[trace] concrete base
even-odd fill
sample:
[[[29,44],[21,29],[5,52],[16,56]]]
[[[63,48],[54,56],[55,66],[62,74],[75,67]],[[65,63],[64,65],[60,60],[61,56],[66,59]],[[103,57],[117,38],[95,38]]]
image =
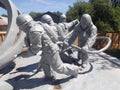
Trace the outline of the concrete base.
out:
[[[67,76],[63,74],[58,74],[57,72],[57,78],[58,80],[56,82],[43,80],[44,74],[42,70],[38,73],[37,74],[30,77],[29,76],[36,70],[38,63],[40,59],[40,56],[35,56],[27,58],[23,58],[19,57],[15,59],[12,63],[2,70],[0,72],[0,85],[1,89],[0,90],[12,90],[10,88],[14,88],[14,90],[59,90],[57,89],[62,90],[119,90],[120,88],[120,65],[119,67],[120,60],[116,58],[112,57],[108,55],[107,54],[100,53],[99,55],[97,54],[90,54],[90,62],[92,66],[92,69],[88,72],[84,73],[80,73],[77,78],[74,78],[70,76]],[[108,58],[112,60],[116,61],[116,63],[111,62]],[[4,89],[5,85],[9,89]],[[105,56],[105,54],[106,55],[106,59]]]
[[[0,89],[3,90],[13,90],[13,86],[8,83],[4,81],[0,81]]]

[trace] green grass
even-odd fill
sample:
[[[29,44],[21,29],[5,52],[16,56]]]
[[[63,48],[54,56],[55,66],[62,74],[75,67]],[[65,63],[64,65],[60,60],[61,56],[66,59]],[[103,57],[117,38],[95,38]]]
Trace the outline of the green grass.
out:
[[[120,58],[120,49],[116,49],[112,50],[107,50],[104,52],[110,55],[118,58],[119,60]]]

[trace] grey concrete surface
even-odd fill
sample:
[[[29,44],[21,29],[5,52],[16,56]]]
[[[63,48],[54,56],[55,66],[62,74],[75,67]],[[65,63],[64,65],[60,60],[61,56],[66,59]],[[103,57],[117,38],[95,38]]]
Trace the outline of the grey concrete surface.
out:
[[[119,66],[120,60],[116,58],[103,53],[98,54],[90,54],[90,62],[92,66],[92,69],[88,72],[84,73],[80,73],[77,78],[73,78],[72,76],[67,76],[63,74],[58,74],[57,72],[57,79],[55,82],[51,81],[48,81],[44,80],[44,74],[42,70],[38,73],[30,77],[28,76],[31,75],[36,70],[39,60],[40,56],[35,56],[27,58],[23,58],[19,57],[17,58],[10,64],[5,68],[0,71],[0,85],[7,86],[6,87],[7,89],[1,88],[0,89],[1,90],[10,90],[12,89],[10,88],[15,88],[12,90],[120,90],[120,64]],[[7,87],[11,87],[9,88],[7,88]],[[0,86],[1,87],[3,86]]]

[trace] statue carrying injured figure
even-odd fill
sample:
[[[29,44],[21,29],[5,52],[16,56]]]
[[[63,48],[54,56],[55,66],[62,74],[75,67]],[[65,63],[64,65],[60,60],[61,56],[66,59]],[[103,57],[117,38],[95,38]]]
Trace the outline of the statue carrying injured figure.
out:
[[[69,75],[74,75],[72,76],[77,77],[78,73],[82,70],[80,67],[74,65],[68,64],[63,63],[59,55],[59,48],[57,44],[49,37],[44,29],[44,27],[45,26],[48,27],[49,27],[49,25],[45,24],[43,24],[45,25],[43,26],[42,22],[41,24],[37,22],[35,22],[31,16],[27,14],[22,14],[17,17],[16,22],[20,30],[24,31],[29,38],[30,44],[29,48],[26,52],[26,54],[32,55],[36,55],[39,51],[42,51],[41,57],[40,64],[42,67],[44,71],[46,79],[47,78],[53,78],[55,77],[53,73],[53,70],[59,73]],[[48,29],[50,28],[46,28]]]
[[[88,14],[83,14],[78,25],[74,28],[72,35],[68,41],[69,46],[70,45],[74,43],[73,42],[78,36],[78,45],[81,49],[82,50],[78,51],[78,56],[79,64],[82,65],[83,68],[89,68],[90,64],[89,66],[89,60],[87,51],[92,47],[96,40],[97,34],[97,28],[93,23],[90,15]],[[81,64],[80,62],[81,60]]]

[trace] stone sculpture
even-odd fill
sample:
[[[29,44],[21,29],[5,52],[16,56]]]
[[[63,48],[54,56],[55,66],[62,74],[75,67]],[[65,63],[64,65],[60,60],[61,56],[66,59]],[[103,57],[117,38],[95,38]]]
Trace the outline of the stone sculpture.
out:
[[[36,55],[41,49],[42,51],[41,57],[40,64],[42,67],[45,74],[45,77],[49,78],[54,77],[55,77],[53,73],[52,74],[52,70],[53,70],[59,73],[69,75],[74,75],[72,76],[77,77],[77,75],[79,71],[80,69],[81,71],[81,68],[77,66],[69,64],[63,63],[60,57],[59,52],[59,48],[57,44],[52,41],[52,40],[49,36],[44,29],[44,26],[43,28],[42,24],[37,23],[33,20],[31,16],[27,14],[22,14],[18,16],[16,20],[18,27],[19,25],[20,30],[24,31],[29,38],[30,42],[30,46],[26,53],[30,53],[30,55]],[[48,24],[44,24],[47,26],[48,26]],[[47,29],[49,29],[48,27]]]
[[[8,16],[8,27],[7,34],[3,42],[0,46],[0,69],[4,68],[7,65],[14,59],[17,54],[21,52],[22,49],[24,44],[24,40],[25,36],[26,36],[24,32],[20,31],[19,30],[16,24],[16,17],[21,13],[12,2],[11,0],[0,0],[0,7],[1,7],[7,10]],[[111,40],[110,38],[106,37],[103,36],[103,37],[98,38],[97,36],[97,39],[102,39],[104,38],[108,40],[108,45],[107,43],[106,47],[103,48],[97,51],[86,51],[89,53],[97,53],[101,52],[105,50],[110,46]],[[77,48],[78,50],[82,49],[79,47],[74,45],[70,46],[73,48]],[[17,35],[18,37],[18,38],[16,42],[15,42]]]
[[[7,10],[8,16],[8,27],[7,34],[3,42],[0,46],[0,69],[4,68],[4,67],[14,59],[15,55],[19,53],[20,51],[21,53],[22,47],[24,44],[24,40],[25,34],[22,32],[19,32],[19,31],[19,30],[16,24],[16,18],[20,13],[16,7],[11,1],[12,0],[0,0],[0,6],[5,9]],[[15,43],[15,40],[17,36],[18,33],[18,31],[19,33],[17,41]]]

